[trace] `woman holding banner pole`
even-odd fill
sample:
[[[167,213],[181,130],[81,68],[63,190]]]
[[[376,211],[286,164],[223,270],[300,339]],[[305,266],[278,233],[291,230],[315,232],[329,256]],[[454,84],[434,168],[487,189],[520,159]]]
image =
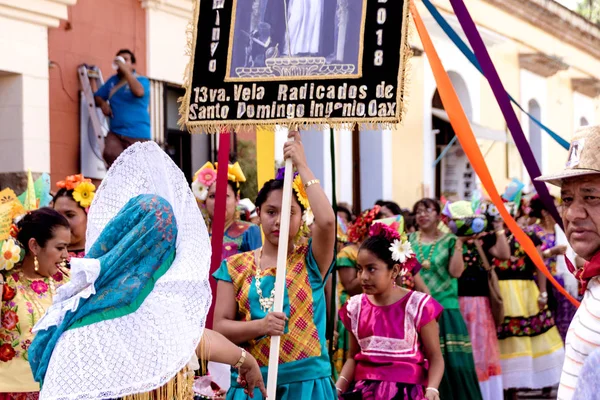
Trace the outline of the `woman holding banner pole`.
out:
[[[277,400],[308,398],[330,400],[336,397],[331,375],[331,367],[326,346],[325,330],[326,326],[326,306],[324,288],[332,267],[336,234],[335,229],[335,215],[327,197],[307,164],[299,132],[290,132],[289,137],[295,140],[284,145],[284,157],[292,160],[298,174],[294,179],[289,237],[290,236],[283,313],[273,313],[274,291],[282,207],[284,173],[280,172],[275,180],[268,181],[259,192],[256,203],[260,220],[265,236],[263,248],[230,257],[224,261],[214,276],[218,281],[214,329],[245,349],[256,358],[266,380],[267,374],[271,336],[281,335],[281,346],[277,393]],[[233,372],[231,388],[227,395],[227,400],[245,400],[249,398]],[[296,244],[299,233],[311,225],[312,239],[305,245]],[[254,399],[263,400],[262,394],[255,390]]]

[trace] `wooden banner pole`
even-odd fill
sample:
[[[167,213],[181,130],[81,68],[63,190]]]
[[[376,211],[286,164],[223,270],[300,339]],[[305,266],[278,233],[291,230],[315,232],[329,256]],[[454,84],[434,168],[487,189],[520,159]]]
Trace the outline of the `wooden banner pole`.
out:
[[[293,165],[291,159],[285,159],[285,171],[280,226],[280,233],[278,247],[277,270],[276,274],[274,304],[273,312],[283,312],[284,295],[286,282],[287,262],[288,255],[289,233],[291,211],[293,172]],[[267,394],[269,399],[276,399],[277,380],[278,374],[280,347],[280,336],[272,336],[270,346],[269,365],[267,381]]]

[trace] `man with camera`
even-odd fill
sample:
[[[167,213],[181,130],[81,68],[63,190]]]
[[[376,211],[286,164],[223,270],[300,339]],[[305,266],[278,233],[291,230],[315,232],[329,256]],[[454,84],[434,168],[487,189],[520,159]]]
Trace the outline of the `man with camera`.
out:
[[[151,140],[149,111],[150,85],[148,78],[138,75],[135,70],[136,57],[130,50],[122,49],[117,54],[112,67],[118,71],[95,93],[96,105],[100,107],[105,115],[110,119],[110,129],[105,141],[105,147],[103,157],[109,168],[122,152],[136,142]]]

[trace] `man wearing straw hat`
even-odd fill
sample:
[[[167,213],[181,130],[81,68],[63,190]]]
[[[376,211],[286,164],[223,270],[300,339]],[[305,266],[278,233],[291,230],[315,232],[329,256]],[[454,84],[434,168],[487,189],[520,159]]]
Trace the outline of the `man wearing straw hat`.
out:
[[[572,140],[567,163],[565,169],[559,173],[537,179],[560,187],[563,205],[562,215],[566,236],[575,253],[586,261],[585,266],[574,273],[580,281],[585,292],[583,301],[571,323],[566,339],[566,356],[557,399],[565,400],[576,398],[576,389],[585,382],[578,382],[581,369],[587,358],[593,351],[600,348],[600,126],[581,128],[575,134]]]

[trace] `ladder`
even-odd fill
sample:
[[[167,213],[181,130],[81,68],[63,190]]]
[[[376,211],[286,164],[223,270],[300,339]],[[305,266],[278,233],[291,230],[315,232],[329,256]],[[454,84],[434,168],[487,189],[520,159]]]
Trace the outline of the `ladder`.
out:
[[[94,96],[94,91],[101,87],[104,83],[101,71],[98,67],[83,64],[78,67],[78,73],[82,94],[85,100],[97,145],[97,149],[100,155],[102,155],[104,150],[104,144],[105,134],[102,126],[104,121],[101,121],[96,106]],[[96,87],[92,89],[92,83]]]

